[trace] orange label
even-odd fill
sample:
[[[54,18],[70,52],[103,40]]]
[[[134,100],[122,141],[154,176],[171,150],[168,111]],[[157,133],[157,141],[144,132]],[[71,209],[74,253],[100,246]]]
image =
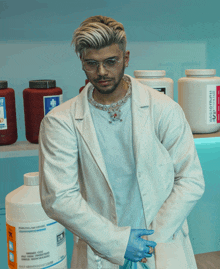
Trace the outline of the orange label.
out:
[[[8,265],[10,269],[17,269],[17,260],[16,243],[16,231],[15,227],[11,226],[10,225],[6,223],[7,240],[7,244],[8,260]]]

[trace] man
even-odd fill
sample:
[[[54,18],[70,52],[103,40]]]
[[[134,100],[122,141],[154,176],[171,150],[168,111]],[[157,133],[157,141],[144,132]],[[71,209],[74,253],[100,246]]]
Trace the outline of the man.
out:
[[[39,137],[39,157],[40,191],[42,205],[47,215],[60,223],[74,234],[74,247],[71,268],[83,269],[98,268],[130,268],[129,264],[133,263],[132,268],[169,269],[193,269],[197,268],[188,233],[187,217],[204,192],[204,179],[190,127],[180,106],[170,98],[124,74],[125,69],[128,65],[130,52],[126,50],[126,36],[123,25],[108,17],[94,16],[84,21],[74,33],[73,41],[76,53],[80,56],[82,67],[89,81],[79,95],[55,108],[45,116],[41,123]]]

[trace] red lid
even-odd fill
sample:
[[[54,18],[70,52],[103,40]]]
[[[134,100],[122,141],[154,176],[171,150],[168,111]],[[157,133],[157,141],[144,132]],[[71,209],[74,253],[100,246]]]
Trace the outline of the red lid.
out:
[[[46,88],[55,88],[56,86],[56,80],[51,80],[47,79],[49,80],[35,80],[29,81],[29,88],[35,89]]]

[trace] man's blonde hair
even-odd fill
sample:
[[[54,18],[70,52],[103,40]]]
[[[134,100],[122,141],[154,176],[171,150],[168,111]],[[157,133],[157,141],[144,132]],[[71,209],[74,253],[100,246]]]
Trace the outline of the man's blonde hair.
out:
[[[74,32],[73,38],[71,44],[75,44],[75,51],[78,56],[82,57],[83,53],[88,49],[99,49],[104,48],[113,44],[113,43],[118,44],[120,49],[123,51],[123,55],[125,55],[126,47],[127,42],[126,35],[123,24],[122,24],[111,18],[104,16],[98,15],[100,16],[96,16],[90,17],[81,23],[79,28],[77,28]]]

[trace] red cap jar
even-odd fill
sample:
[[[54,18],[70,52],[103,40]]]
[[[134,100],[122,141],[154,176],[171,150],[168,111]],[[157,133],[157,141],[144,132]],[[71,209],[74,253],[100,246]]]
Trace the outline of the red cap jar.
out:
[[[8,82],[6,81],[0,81],[0,145],[8,145],[12,144],[16,142],[18,137],[17,132],[16,114],[15,99],[15,93],[13,89],[12,88],[8,88]]]
[[[37,144],[38,142],[38,138],[39,134],[40,124],[45,115],[56,106],[60,105],[63,101],[62,89],[56,86],[56,80],[33,80],[29,82],[29,87],[23,91],[24,109],[25,121],[26,137],[29,142]]]

